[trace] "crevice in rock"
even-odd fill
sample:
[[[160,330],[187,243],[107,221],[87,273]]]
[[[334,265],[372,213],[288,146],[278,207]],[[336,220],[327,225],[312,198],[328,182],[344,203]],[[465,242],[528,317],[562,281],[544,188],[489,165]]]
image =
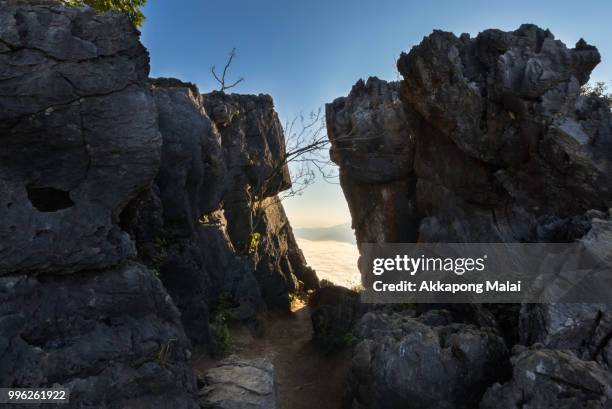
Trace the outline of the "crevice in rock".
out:
[[[72,207],[75,204],[72,200],[68,191],[63,190],[50,187],[42,187],[26,186],[28,197],[32,205],[38,210],[42,212],[54,212]]]

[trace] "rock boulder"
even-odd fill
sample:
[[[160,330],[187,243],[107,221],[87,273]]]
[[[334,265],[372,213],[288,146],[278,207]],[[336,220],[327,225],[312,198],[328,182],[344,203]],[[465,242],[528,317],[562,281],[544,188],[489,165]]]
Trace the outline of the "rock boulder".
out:
[[[582,361],[571,353],[562,351],[546,349],[527,349],[512,357],[513,371],[512,379],[506,383],[493,385],[486,393],[480,405],[480,409],[513,409],[519,407],[572,409],[577,408],[609,408],[612,403],[612,375],[594,362]]]
[[[230,356],[222,361],[215,367],[207,371],[201,379],[204,385],[200,392],[200,404],[203,409],[274,409],[278,408],[277,401],[276,383],[273,364],[264,359],[246,360],[235,356]]]
[[[508,354],[504,341],[495,329],[453,322],[449,312],[434,310],[416,318],[408,311],[393,313],[378,311],[366,313],[356,327],[356,337],[362,340],[354,348],[350,374],[345,399],[345,407],[356,409],[361,408],[396,409],[408,407],[422,409],[446,409],[471,408],[477,405],[488,386],[496,379],[504,379]]]

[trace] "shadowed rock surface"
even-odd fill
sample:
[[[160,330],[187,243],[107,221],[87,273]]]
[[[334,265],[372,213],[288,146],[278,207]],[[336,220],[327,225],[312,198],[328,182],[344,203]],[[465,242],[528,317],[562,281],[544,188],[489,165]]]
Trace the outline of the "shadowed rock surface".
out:
[[[310,288],[319,284],[315,274],[306,264],[281,205],[275,202],[266,208],[262,224],[257,228],[263,238],[254,255],[234,245],[231,233],[247,239],[248,207],[225,206],[231,191],[247,192],[284,155],[284,138],[270,96],[228,96],[242,111],[232,113],[232,134],[221,135],[218,109],[212,121],[196,86],[173,79],[149,80],[148,54],[139,41],[139,35],[126,16],[113,12],[100,14],[87,7],[65,8],[52,1],[28,2],[0,2],[0,130],[3,146],[0,156],[0,264],[0,385],[8,387],[48,387],[58,384],[71,388],[71,408],[197,408],[197,389],[190,361],[193,346],[202,345],[214,353],[215,337],[209,311],[223,305],[241,322],[255,327],[265,307],[264,298],[271,305],[279,305],[306,282]],[[265,199],[271,198],[291,184],[286,166]],[[242,165],[243,157],[258,158],[259,164]]]
[[[435,31],[397,61],[403,81],[390,83],[374,78],[358,82],[346,98],[339,98],[326,107],[327,130],[332,145],[330,158],[340,166],[340,179],[351,213],[358,244],[369,242],[580,242],[593,254],[611,245],[608,209],[612,207],[612,113],[603,98],[581,95],[581,87],[601,58],[596,48],[581,40],[570,50],[547,30],[525,24],[515,31],[486,30],[475,37]],[[497,331],[503,327],[507,346],[519,341],[528,345],[539,342],[551,348],[570,349],[584,360],[594,360],[607,368],[611,333],[608,307],[598,305],[557,304],[516,306],[488,305],[498,323],[490,325]],[[379,375],[374,366],[366,365],[361,373],[358,360],[352,365],[361,378],[352,377],[349,389],[353,408],[377,407],[379,401],[365,399],[359,388],[370,379],[381,379],[379,386],[394,394],[407,394],[410,388]],[[415,354],[398,357],[391,355],[380,359],[390,365],[400,362],[408,367]],[[436,386],[437,377],[424,378],[422,390]],[[407,401],[392,400],[388,407],[405,407]],[[489,408],[494,406],[496,390],[488,393]],[[420,339],[412,349],[424,348],[429,341]],[[533,408],[549,407],[542,401],[534,400]],[[604,370],[596,364],[586,365],[595,372]],[[420,407],[440,407],[424,400]],[[363,346],[355,350],[356,358],[363,354]],[[446,379],[449,386],[458,380]],[[457,315],[457,308],[448,306]]]
[[[355,408],[393,408],[408,407],[417,409],[432,408],[448,409],[471,408],[477,404],[488,385],[496,379],[503,379],[507,373],[506,364],[508,353],[503,339],[494,329],[453,322],[452,316],[446,311],[433,310],[414,319],[408,312],[395,313],[369,312],[361,320],[356,328],[356,336],[362,340],[354,349],[345,406]]]
[[[189,360],[191,356],[191,346],[182,329],[178,311],[160,282],[151,271],[139,264],[129,263],[102,272],[84,271],[70,275],[48,276],[7,275],[0,278],[0,342],[2,354],[0,361],[0,383],[5,387],[51,387],[58,384],[70,390],[70,404],[66,407],[85,408],[117,408],[121,407],[146,408],[197,408],[194,403],[195,383]],[[40,408],[49,406],[41,403]]]
[[[543,344],[550,348],[570,350],[580,358],[587,361],[596,361],[609,370],[612,362],[612,312],[610,304],[558,304],[527,304],[522,306],[519,324],[520,342],[525,345],[531,345],[537,343]],[[593,255],[605,256],[612,240],[612,223],[604,212],[593,216],[591,220],[591,230],[579,240]],[[606,277],[594,277],[593,280],[604,280]]]
[[[219,133],[204,109],[199,91],[195,86],[173,79],[151,79],[152,92],[157,106],[159,126],[163,141],[160,168],[153,188],[132,202],[122,216],[123,226],[136,240],[139,256],[146,264],[156,271],[181,312],[184,327],[194,346],[202,344],[214,350],[214,339],[209,328],[210,310],[221,302],[228,303],[238,311],[237,318],[248,324],[255,324],[258,314],[265,308],[248,258],[237,254],[227,234],[227,222],[223,213],[221,201],[228,187],[226,180],[227,171]]]
[[[218,93],[202,95],[194,85],[176,79],[162,78],[151,80],[152,91],[158,110],[159,129],[163,137],[162,158],[154,188],[135,200],[124,214],[123,224],[136,240],[140,258],[149,266],[156,270],[181,311],[185,330],[195,345],[202,344],[213,350],[215,341],[209,325],[210,311],[221,304],[232,309],[242,322],[252,326],[258,326],[258,315],[265,310],[264,300],[269,306],[287,308],[290,294],[302,288],[296,276],[303,277],[310,286],[319,284],[314,271],[308,267],[296,243],[282,205],[277,201],[276,194],[290,185],[287,168],[279,165],[284,149],[284,138],[270,96],[227,95]],[[263,198],[262,215],[253,227],[253,201],[250,196],[257,181],[274,174],[277,186],[269,189],[269,197]],[[254,232],[259,233],[260,239],[254,249],[245,247]],[[220,116],[228,109],[228,117]],[[213,113],[214,123],[209,116],[209,112]],[[251,157],[258,161],[256,166]]]
[[[203,95],[204,106],[219,130],[228,171],[227,178],[229,184],[223,205],[228,222],[228,232],[232,242],[237,251],[249,252],[263,297],[269,306],[288,308],[289,304],[288,294],[303,289],[318,288],[318,280],[314,271],[308,266],[295,240],[291,227],[277,195],[291,185],[287,164],[284,160],[285,144],[283,129],[274,108],[272,97],[265,95],[242,95],[213,92]],[[252,249],[253,232],[259,234],[259,243]]]
[[[160,158],[161,137],[158,133],[154,102],[145,86],[148,70],[148,54],[139,42],[137,33],[128,20],[116,14],[97,15],[89,8],[64,9],[50,6],[13,6],[2,2],[0,42],[8,49],[0,54],[0,129],[3,147],[0,154],[0,189],[3,193],[0,199],[0,274],[20,272],[69,273],[84,269],[103,269],[135,255],[135,250],[127,235],[117,225],[118,214],[126,204],[151,182],[156,173]]]
[[[415,178],[413,174],[415,143],[399,93],[400,83],[388,83],[374,77],[365,82],[360,80],[353,87],[348,97],[336,99],[333,103],[326,105],[326,118],[328,135],[331,142],[330,156],[339,167],[341,185],[351,213],[352,223],[358,243],[381,242],[404,242],[415,241],[416,211],[413,197]]]
[[[116,13],[97,14],[90,8],[64,8],[50,4],[38,5],[1,2],[0,7],[0,45],[0,125],[3,147],[0,157],[0,270],[0,328],[0,384],[4,387],[50,387],[57,383],[71,389],[70,408],[196,408],[196,383],[190,364],[191,346],[184,333],[176,307],[154,272],[134,260],[137,248],[120,226],[120,215],[127,204],[152,185],[160,163],[161,143],[155,103],[147,85],[148,55],[127,17]]]
[[[568,49],[549,32],[530,25],[525,25],[516,31],[507,33],[488,29],[473,40],[464,35],[459,39],[450,33],[435,32],[409,53],[401,56],[397,66],[403,76],[402,97],[406,107],[418,114],[415,171],[418,178],[416,188],[417,209],[423,217],[419,226],[418,239],[424,241],[455,240],[466,241],[571,241],[573,237],[561,237],[565,226],[591,209],[607,210],[612,200],[609,177],[612,148],[612,124],[610,112],[600,99],[580,95],[580,87],[588,80],[590,72],[600,60],[598,51],[581,40],[574,49]]]
[[[211,371],[199,399],[190,360],[194,344],[215,349],[209,311],[227,302],[243,323],[254,325],[266,306],[288,308],[290,292],[319,287],[315,273],[306,264],[278,198],[291,184],[284,158],[284,136],[270,96],[200,94],[196,86],[173,79],[148,80],[148,56],[128,18],[114,12],[99,14],[87,7],[64,8],[51,1],[29,2],[0,1],[0,280],[0,385],[8,387],[50,387],[58,384],[71,388],[71,408],[119,408],[276,407],[274,377],[270,363],[230,359]],[[397,62],[403,81],[389,83],[374,78],[357,83],[349,95],[326,106],[332,159],[340,166],[341,181],[353,218],[358,243],[405,241],[570,242],[579,240],[594,254],[610,246],[612,191],[612,116],[604,99],[579,94],[600,57],[596,49],[581,40],[571,50],[539,27],[526,25],[511,33],[490,29],[473,38],[436,31]],[[317,329],[330,322],[333,335],[353,333],[357,340],[345,401],[350,408],[480,408],[528,406],[538,408],[610,407],[610,310],[604,305],[540,305],[471,307],[377,308],[362,317],[353,293],[339,292],[312,314]],[[508,350],[517,339],[531,348],[516,348],[510,360]]]
[[[163,137],[162,162],[156,179],[163,205],[163,215],[166,229],[178,235],[189,235],[195,228],[201,215],[209,213],[218,208],[227,188],[225,180],[227,173],[219,133],[205,111],[198,92],[188,88],[186,83],[179,86],[160,86],[161,81],[153,80],[153,93],[156,103],[160,131]]]
[[[313,331],[313,340],[318,346],[326,352],[330,352],[350,346],[353,338],[352,330],[355,324],[365,311],[364,307],[359,301],[359,293],[343,287],[334,285],[327,285],[318,289],[308,298],[308,306],[311,310],[311,319]]]
[[[511,359],[514,367],[512,379],[508,382],[503,384],[496,384],[487,391],[480,405],[480,409],[513,409],[518,407],[541,408],[558,408],[562,409],[579,408],[609,408],[612,404],[612,375],[593,362],[581,361],[570,352],[545,349],[528,349],[519,353]]]
[[[401,56],[397,65],[405,79],[400,83],[388,83],[374,78],[356,84],[347,98],[340,98],[327,106],[328,131],[332,144],[331,157],[341,168],[341,179],[353,216],[353,223],[360,243],[369,240],[388,241],[572,241],[588,231],[588,218],[580,225],[583,214],[592,209],[607,211],[612,201],[609,177],[612,148],[611,113],[601,98],[580,95],[580,89],[599,60],[597,49],[581,42],[573,49],[568,49],[548,32],[526,24],[512,33],[489,29],[472,40],[466,34],[459,38],[450,33],[436,31],[410,52]],[[358,203],[369,203],[374,220],[364,223],[366,211]]]

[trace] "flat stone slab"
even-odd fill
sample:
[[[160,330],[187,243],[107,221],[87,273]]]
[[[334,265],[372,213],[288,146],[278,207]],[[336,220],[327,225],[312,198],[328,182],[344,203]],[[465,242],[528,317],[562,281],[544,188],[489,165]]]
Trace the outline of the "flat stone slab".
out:
[[[219,362],[217,366],[208,370],[203,377],[204,386],[199,393],[199,402],[202,408],[207,409],[277,409],[277,395],[274,368],[271,362],[265,359],[246,360],[233,355]]]

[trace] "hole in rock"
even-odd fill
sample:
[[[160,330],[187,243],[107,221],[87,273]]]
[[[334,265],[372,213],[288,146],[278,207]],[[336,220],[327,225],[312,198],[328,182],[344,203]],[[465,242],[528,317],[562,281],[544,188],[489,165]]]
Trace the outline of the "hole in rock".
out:
[[[42,212],[53,212],[71,207],[75,204],[74,203],[69,196],[69,192],[62,190],[49,187],[36,187],[28,186],[27,191],[28,197],[33,206],[38,210]]]

